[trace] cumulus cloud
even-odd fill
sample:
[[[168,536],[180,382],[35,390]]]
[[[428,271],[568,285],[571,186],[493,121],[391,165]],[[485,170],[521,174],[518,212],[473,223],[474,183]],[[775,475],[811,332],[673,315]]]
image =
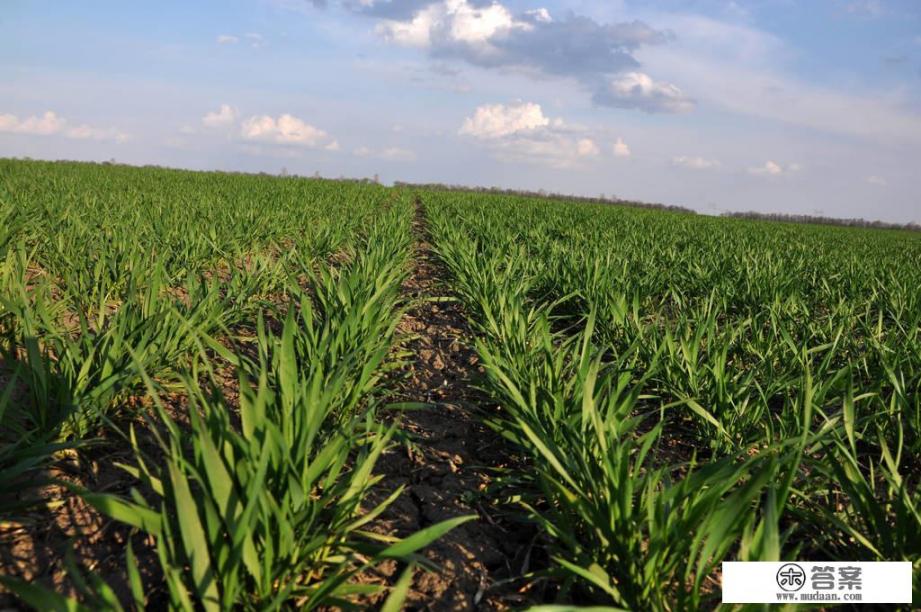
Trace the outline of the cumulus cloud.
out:
[[[576,145],[576,152],[579,157],[592,157],[600,155],[600,149],[594,141],[588,138],[581,138]]]
[[[218,110],[213,112],[208,112],[202,119],[202,124],[206,127],[213,128],[229,126],[235,122],[237,118],[237,110],[227,104],[222,104]]]
[[[463,0],[449,0],[441,5],[432,5],[436,9],[443,7],[447,15],[449,24],[446,32],[453,42],[474,47],[489,45],[491,39],[507,34],[514,30],[528,28],[525,24],[514,19],[509,10],[500,4],[495,3],[483,8],[478,8]]]
[[[798,164],[793,164],[783,165],[774,161],[768,160],[762,166],[752,167],[747,170],[751,175],[770,176],[788,175],[798,172],[803,168]]]
[[[251,116],[241,123],[241,137],[246,140],[305,147],[310,148],[323,148],[329,150],[338,150],[339,143],[324,131],[309,124],[301,119],[289,114],[283,114],[276,118],[266,115]]]
[[[497,3],[481,8],[474,6],[466,0],[446,0],[422,7],[408,19],[386,19],[378,25],[377,31],[387,39],[402,45],[421,47],[444,47],[444,51],[453,46],[458,54],[471,53],[475,56],[484,56],[497,51],[490,42],[494,37],[507,34],[514,29],[529,28],[528,23],[516,20],[507,8]]]
[[[251,115],[241,119],[240,114],[234,106],[224,103],[216,110],[208,112],[200,118],[202,129],[186,125],[179,129],[181,134],[207,136],[217,134],[221,134],[235,140],[252,143],[265,143],[286,146],[278,149],[277,153],[293,155],[296,148],[322,149],[336,152],[340,147],[338,141],[325,131],[308,123],[299,117],[286,113],[274,117],[270,115]]]
[[[721,165],[719,161],[714,159],[708,159],[697,156],[679,156],[673,158],[672,163],[675,166],[698,170],[705,170],[717,168]],[[773,162],[769,162],[768,163],[773,164]]]
[[[520,103],[506,106],[502,104],[484,105],[477,108],[473,116],[465,119],[459,134],[489,139],[499,138],[517,133],[531,131],[549,125],[550,121],[543,113],[540,105],[532,103]]]
[[[57,133],[63,130],[66,122],[51,111],[47,111],[41,116],[31,116],[23,120],[19,120],[17,116],[10,114],[6,114],[0,115],[0,131],[38,135],[49,135]]]
[[[694,101],[687,97],[677,86],[667,83],[654,81],[650,76],[640,72],[627,72],[610,80],[595,92],[593,99],[597,104],[621,108],[635,108],[651,113],[661,112],[668,113],[677,113],[688,112],[694,108]]]
[[[239,38],[237,36],[226,34],[222,34],[216,37],[216,42],[222,45],[231,44],[235,44],[239,42]]]
[[[569,168],[601,155],[601,149],[595,139],[586,134],[584,129],[567,125],[560,119],[547,117],[538,103],[520,102],[513,104],[493,104],[479,106],[470,117],[466,118],[459,130],[459,134],[480,143],[487,148],[495,158],[505,161],[534,163],[561,168]]]
[[[84,124],[72,125],[64,118],[51,111],[47,111],[40,116],[33,115],[21,120],[14,114],[0,114],[0,132],[45,136],[57,135],[72,139],[107,140],[118,142],[123,142],[129,139],[128,135],[114,128],[102,128]]]
[[[595,102],[601,105],[643,109],[652,112],[684,112],[694,105],[675,85],[653,81],[646,75],[636,71],[640,65],[633,53],[643,46],[664,43],[672,37],[669,32],[657,30],[640,21],[605,24],[590,18],[570,13],[556,20],[547,8],[536,8],[517,15],[498,1],[487,4],[465,0],[440,0],[421,4],[395,0],[388,2],[362,1],[353,10],[381,19],[375,28],[382,37],[396,44],[424,49],[434,59],[458,59],[484,68],[515,68],[540,76],[572,77],[593,93]],[[632,83],[619,80],[618,75],[633,76]]]
[[[381,159],[388,161],[415,161],[417,157],[413,151],[404,148],[396,147],[392,147],[380,149],[374,149],[364,146],[354,149],[353,153],[356,157]]]
[[[628,145],[624,142],[622,138],[618,137],[616,141],[612,146],[612,151],[615,156],[620,157],[631,157],[631,151]]]

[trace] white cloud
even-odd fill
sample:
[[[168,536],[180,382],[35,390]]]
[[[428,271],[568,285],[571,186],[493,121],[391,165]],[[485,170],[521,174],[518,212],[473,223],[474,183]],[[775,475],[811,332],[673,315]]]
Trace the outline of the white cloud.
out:
[[[371,1],[352,7],[358,12],[379,18],[375,31],[385,39],[396,44],[425,49],[431,58],[436,60],[459,59],[481,68],[514,70],[532,77],[561,77],[575,80],[582,88],[593,92],[593,99],[600,105],[641,109],[651,112],[683,112],[693,108],[693,102],[673,84],[654,81],[644,73],[634,72],[640,64],[634,55],[641,47],[665,43],[673,36],[667,31],[655,29],[638,20],[616,23],[605,23],[571,12],[556,21],[546,8],[535,8],[516,14],[497,0],[431,0],[415,3],[409,0],[386,2]]]
[[[278,144],[304,146],[310,148],[324,148],[328,150],[338,150],[339,143],[324,131],[309,124],[300,119],[289,114],[283,114],[276,118],[266,115],[252,116],[242,122],[241,127],[241,136],[246,140],[269,142]]]
[[[537,9],[529,10],[525,11],[525,15],[529,18],[535,21],[542,23],[551,23],[553,20],[549,12],[546,8],[539,8]]]
[[[235,122],[237,118],[237,113],[236,109],[226,104],[221,104],[220,108],[216,111],[207,113],[202,119],[202,124],[206,127],[213,128],[229,126]]]
[[[689,98],[675,85],[668,83],[655,81],[646,74],[639,72],[628,72],[613,78],[601,89],[594,94],[594,101],[599,104],[621,108],[635,108],[649,112],[683,113],[694,109],[694,101]]]
[[[586,134],[584,128],[569,126],[558,118],[551,119],[544,114],[539,104],[528,102],[521,102],[508,105],[501,104],[483,105],[477,108],[471,116],[465,119],[459,131],[460,135],[469,137],[489,148],[494,157],[503,161],[534,163],[560,168],[570,168],[601,155],[601,149],[595,139]]]
[[[581,157],[592,157],[600,155],[600,149],[594,141],[588,138],[584,138],[579,140],[578,141],[576,147],[577,154]]]
[[[459,134],[471,136],[482,139],[495,139],[518,133],[532,131],[538,128],[548,126],[551,122],[543,113],[540,105],[533,103],[521,103],[510,105],[497,104],[491,105],[484,105],[477,108],[473,116],[465,119]]]
[[[413,151],[404,148],[396,147],[391,147],[377,150],[364,146],[356,148],[352,154],[357,157],[382,159],[388,161],[415,161],[417,157]]]
[[[714,159],[708,159],[697,156],[679,156],[673,158],[672,163],[673,165],[697,170],[705,170],[717,168],[721,165],[719,161]]]
[[[795,163],[786,165],[781,164],[771,160],[767,160],[762,166],[752,167],[748,169],[749,173],[754,175],[769,176],[774,176],[787,175],[798,172],[802,169],[801,165]]]
[[[612,146],[612,151],[615,156],[620,157],[631,157],[631,151],[628,145],[624,142],[622,138],[618,137],[616,141]]]
[[[228,104],[222,104],[217,110],[206,113],[201,119],[202,125],[209,130],[220,130],[225,134],[238,133],[241,141],[260,142],[331,151],[339,151],[339,142],[325,131],[306,122],[299,118],[287,113],[274,117],[267,115],[251,115],[241,121],[237,109]],[[180,133],[189,135],[199,133],[194,127],[182,126]]]
[[[0,131],[37,135],[50,135],[58,133],[62,131],[66,123],[65,119],[58,117],[53,111],[47,111],[40,117],[33,115],[21,121],[15,115],[9,114],[0,115]]]
[[[514,19],[510,11],[498,2],[484,7],[477,7],[464,0],[444,0],[428,6],[416,12],[410,20],[406,21],[387,19],[378,24],[377,31],[387,39],[401,45],[419,47],[428,47],[435,41],[469,45],[488,51],[489,41],[492,37],[506,33],[514,29],[527,29],[531,27],[528,23]]]
[[[229,34],[221,34],[216,39],[217,44],[226,45],[238,44],[243,39],[249,42],[251,47],[256,48],[262,47],[264,44],[264,38],[260,33],[249,32],[242,35],[242,39],[240,36]]]
[[[854,89],[836,90],[807,79],[792,76],[789,69],[798,59],[798,53],[775,35],[742,25],[726,23],[702,17],[666,16],[657,24],[681,33],[670,45],[643,48],[643,66],[665,79],[677,79],[693,84],[693,96],[696,102],[710,109],[806,127],[831,133],[855,135],[876,141],[917,145],[921,142],[921,115],[911,110],[911,97],[905,90],[897,88],[861,93]]]
[[[73,139],[109,140],[120,142],[128,140],[128,135],[114,128],[101,128],[82,124],[71,127],[67,120],[52,111],[47,111],[40,116],[33,115],[21,120],[17,116],[10,114],[0,114],[0,132],[45,136],[58,135]]]
[[[511,14],[502,4],[494,3],[482,9],[473,7],[465,0],[446,0],[445,6],[451,19],[450,30],[453,39],[457,41],[472,44],[483,44],[497,34],[506,32],[514,28],[527,28],[528,26],[513,19]]]
[[[420,47],[429,47],[431,40],[431,31],[438,18],[439,10],[438,5],[433,5],[417,13],[410,21],[406,22],[387,20],[379,24],[376,29],[378,33],[388,40],[405,46]]]
[[[880,176],[873,175],[866,178],[867,183],[878,186],[888,186],[888,181]]]

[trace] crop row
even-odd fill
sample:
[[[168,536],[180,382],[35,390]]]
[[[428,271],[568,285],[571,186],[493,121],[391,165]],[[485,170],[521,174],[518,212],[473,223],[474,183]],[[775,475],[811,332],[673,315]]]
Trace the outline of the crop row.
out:
[[[369,532],[367,527],[401,492],[371,504],[375,462],[392,443],[394,429],[378,420],[379,378],[396,365],[388,357],[403,306],[400,290],[411,254],[411,201],[378,187],[156,170],[3,161],[0,213],[6,220],[1,252],[0,322],[5,390],[0,405],[0,512],[7,528],[44,507],[49,513],[62,502],[39,485],[62,486],[114,522],[131,528],[120,582],[64,554],[57,561],[76,600],[36,582],[0,575],[1,584],[38,609],[232,609],[269,609],[344,605],[350,597],[381,592],[382,586],[353,584],[352,578],[387,559],[412,561],[415,552],[465,518],[436,524],[403,539]],[[129,445],[129,459],[115,466],[124,474],[119,490],[96,490],[91,482],[61,477],[56,467],[66,449],[80,460]],[[404,579],[385,604],[395,610],[409,584]]]
[[[477,345],[486,373],[485,387],[500,406],[491,424],[525,453],[534,469],[519,475],[522,512],[546,533],[553,560],[546,572],[563,580],[559,599],[603,603],[634,609],[695,609],[719,602],[717,571],[721,560],[838,559],[912,561],[917,604],[921,571],[921,379],[921,243],[907,235],[708,219],[678,214],[588,206],[567,206],[518,198],[429,193],[424,196],[435,246],[479,334]]]

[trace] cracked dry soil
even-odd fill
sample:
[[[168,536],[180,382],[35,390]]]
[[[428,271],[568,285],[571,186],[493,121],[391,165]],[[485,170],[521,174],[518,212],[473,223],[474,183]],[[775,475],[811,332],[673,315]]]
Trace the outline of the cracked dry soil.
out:
[[[482,610],[504,610],[530,603],[529,594],[517,591],[516,579],[527,562],[535,539],[533,529],[503,520],[501,509],[492,508],[484,495],[497,470],[514,466],[516,460],[501,437],[483,424],[478,411],[490,405],[490,400],[473,386],[480,373],[476,352],[466,344],[473,336],[459,302],[452,300],[444,282],[445,273],[429,243],[423,208],[418,201],[414,228],[416,243],[413,272],[402,288],[412,307],[399,324],[399,332],[409,339],[401,347],[411,354],[408,365],[392,381],[392,402],[423,402],[427,408],[402,412],[399,418],[402,429],[411,435],[412,444],[399,445],[381,457],[375,472],[385,477],[378,486],[383,495],[403,484],[405,491],[377,522],[376,530],[402,537],[442,520],[475,513],[479,517],[451,531],[426,549],[423,554],[439,568],[435,572],[417,571],[406,605],[407,609],[441,611]],[[380,579],[391,584],[403,569],[395,563],[380,568]]]

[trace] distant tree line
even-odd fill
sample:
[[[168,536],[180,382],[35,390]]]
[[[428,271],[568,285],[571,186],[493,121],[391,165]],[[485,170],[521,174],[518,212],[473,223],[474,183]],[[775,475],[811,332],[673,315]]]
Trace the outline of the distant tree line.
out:
[[[879,221],[872,221],[861,218],[837,218],[813,215],[770,213],[749,212],[725,212],[720,216],[744,219],[806,224],[828,225],[837,226],[882,229],[889,229],[921,232],[921,224],[915,223],[902,224]]]
[[[411,183],[398,181],[394,183],[394,187],[400,187],[440,191],[479,193],[525,197],[540,199],[623,206],[679,212],[689,214],[698,214],[694,210],[679,206],[628,200],[621,199],[613,196],[607,198],[603,195],[596,197],[571,195],[541,190],[536,191],[511,189],[496,187],[475,187],[460,185],[449,185],[438,183]]]

